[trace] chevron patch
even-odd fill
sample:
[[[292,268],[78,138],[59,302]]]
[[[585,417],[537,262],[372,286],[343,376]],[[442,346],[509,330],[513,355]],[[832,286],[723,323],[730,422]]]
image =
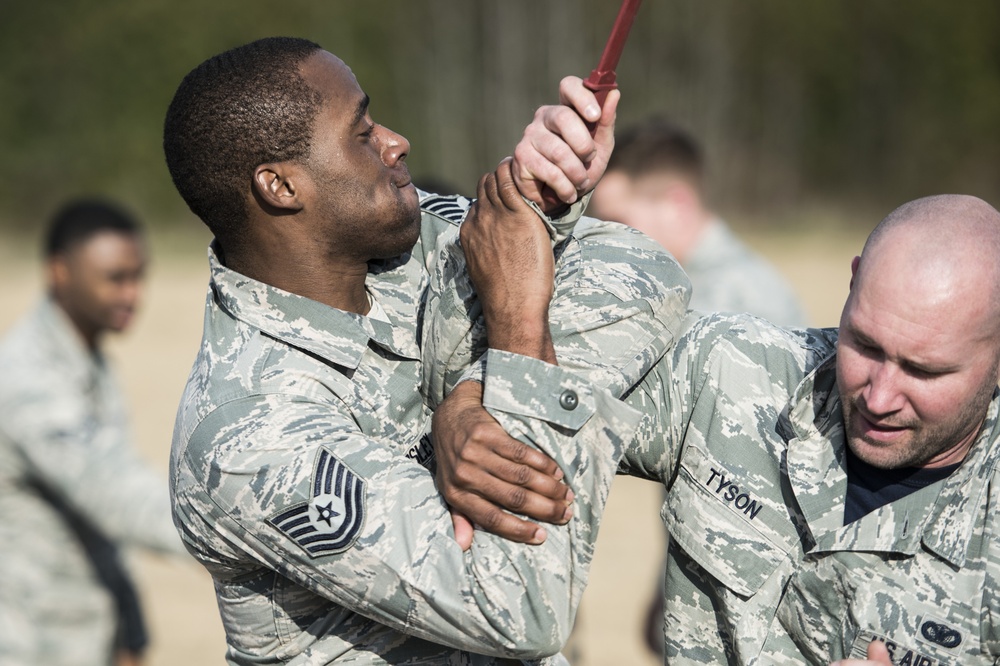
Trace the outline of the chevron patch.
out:
[[[360,533],[364,520],[365,481],[325,449],[320,449],[312,479],[312,498],[269,518],[268,522],[299,545],[313,558],[343,552],[352,546]]]
[[[422,211],[429,212],[458,224],[462,222],[465,217],[471,202],[468,198],[460,195],[443,195],[431,194],[420,201],[420,207]]]

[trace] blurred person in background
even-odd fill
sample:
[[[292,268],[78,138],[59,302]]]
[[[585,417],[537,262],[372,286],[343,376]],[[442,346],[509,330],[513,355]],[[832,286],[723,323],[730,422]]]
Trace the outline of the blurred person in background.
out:
[[[141,546],[163,552],[184,553],[171,521],[166,481],[140,459],[132,445],[123,398],[100,346],[106,332],[123,332],[131,322],[140,298],[147,257],[143,234],[135,220],[118,206],[95,198],[70,202],[54,216],[44,244],[46,292],[40,303],[0,340],[0,561],[5,569],[0,581],[0,661],[7,666],[120,666],[140,664],[148,639],[136,592],[119,550],[123,546]]]
[[[587,214],[603,219],[622,222],[647,234],[657,241],[682,264],[692,283],[691,309],[707,312],[748,312],[782,326],[806,325],[806,316],[791,287],[772,265],[744,244],[708,206],[704,197],[704,164],[700,147],[692,136],[667,120],[653,117],[619,133],[605,174],[593,193]]]
[[[707,312],[747,312],[783,326],[802,326],[806,324],[806,315],[791,286],[770,263],[742,242],[708,206],[704,194],[704,162],[701,149],[694,137],[678,126],[662,118],[652,117],[619,133],[605,174],[593,193],[588,213],[598,218],[622,222],[649,235],[671,253],[683,266],[692,283],[691,309]],[[663,601],[661,585],[657,584],[647,609],[644,636],[647,647],[656,654],[663,655],[662,619]]]

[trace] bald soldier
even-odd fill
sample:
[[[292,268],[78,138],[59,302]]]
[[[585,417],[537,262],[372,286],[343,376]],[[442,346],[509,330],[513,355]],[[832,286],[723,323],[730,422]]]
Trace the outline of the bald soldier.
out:
[[[750,315],[692,315],[676,345],[625,401],[645,414],[636,439],[626,450],[623,463],[631,473],[663,480],[669,492],[661,513],[671,534],[665,585],[665,660],[672,664],[907,664],[995,664],[1000,656],[1000,471],[1000,395],[1000,212],[975,197],[944,194],[903,204],[880,223],[853,264],[851,288],[838,329],[785,330]],[[475,479],[480,469],[438,477]],[[439,455],[439,465],[454,459]]]

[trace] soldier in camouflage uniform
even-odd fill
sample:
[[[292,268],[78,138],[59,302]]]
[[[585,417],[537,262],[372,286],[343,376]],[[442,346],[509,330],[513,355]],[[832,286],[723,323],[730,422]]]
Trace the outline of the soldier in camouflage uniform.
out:
[[[409,183],[406,139],[370,121],[367,100],[346,64],[305,40],[267,38],[208,60],[185,77],[168,111],[164,142],[170,172],[186,201],[214,232],[203,342],[178,413],[170,468],[175,517],[186,545],[213,575],[229,648],[227,658],[233,664],[418,663],[493,664],[556,653],[568,633],[583,589],[610,480],[640,416],[615,395],[638,381],[668,347],[687,303],[689,285],[678,267],[649,240],[618,225],[578,221],[582,202],[555,219],[522,201],[513,181],[530,190],[535,174],[571,202],[600,176],[610,145],[616,94],[601,111],[576,78],[573,104],[600,124],[594,141],[575,111],[570,119],[554,107],[529,127],[515,166],[507,162],[484,180],[462,244],[473,246],[490,231],[517,220],[544,251],[521,258],[526,273],[471,297],[471,282],[447,282],[463,261],[455,243],[469,200],[419,195]],[[497,424],[553,456],[567,482],[540,488],[559,505],[550,515],[567,524],[542,531],[510,516],[530,547],[480,533],[464,552],[431,474],[431,405],[437,406],[435,437],[484,441],[506,454],[517,444]],[[445,355],[424,379],[422,356],[429,339],[475,340],[465,332],[490,327],[489,349],[481,362],[454,367]],[[590,315],[577,324],[594,331],[607,363],[589,368],[578,361],[597,349],[570,327],[544,327],[550,293],[575,287],[581,296],[565,309]],[[531,159],[532,129],[553,138],[569,119],[575,122],[578,168]],[[462,307],[463,320],[454,331],[423,315],[425,286],[450,283],[446,303]],[[601,277],[589,267],[610,238],[615,271]],[[447,388],[465,373],[471,378],[446,397]],[[455,357],[486,351],[466,344]],[[518,481],[500,471],[496,477],[507,487]],[[481,270],[476,288],[490,284]]]
[[[898,208],[879,225],[854,263],[852,286],[838,329],[787,331],[750,316],[693,315],[675,347],[625,401],[646,415],[622,462],[631,474],[664,480],[669,492],[662,513],[671,537],[665,589],[665,662],[673,664],[823,664],[842,659],[844,664],[996,664],[1000,658],[1000,564],[997,462],[1000,455],[1000,342],[1000,214],[983,201],[962,195],[921,199]]]
[[[136,305],[146,256],[140,231],[132,219],[116,207],[100,201],[79,201],[67,205],[55,216],[46,245],[49,292],[35,310],[19,322],[0,343],[0,557],[5,572],[0,581],[0,662],[8,666],[109,666],[117,649],[122,665],[140,657],[147,640],[131,579],[118,551],[120,546],[137,545],[168,552],[184,553],[171,521],[166,484],[132,449],[123,399],[99,344],[105,332],[125,329]]]

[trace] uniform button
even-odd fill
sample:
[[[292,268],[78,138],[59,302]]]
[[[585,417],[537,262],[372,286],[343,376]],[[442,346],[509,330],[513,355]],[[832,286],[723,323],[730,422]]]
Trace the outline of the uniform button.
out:
[[[579,402],[578,396],[576,392],[570,389],[566,389],[562,393],[559,399],[560,406],[568,411],[572,411],[578,406]]]

